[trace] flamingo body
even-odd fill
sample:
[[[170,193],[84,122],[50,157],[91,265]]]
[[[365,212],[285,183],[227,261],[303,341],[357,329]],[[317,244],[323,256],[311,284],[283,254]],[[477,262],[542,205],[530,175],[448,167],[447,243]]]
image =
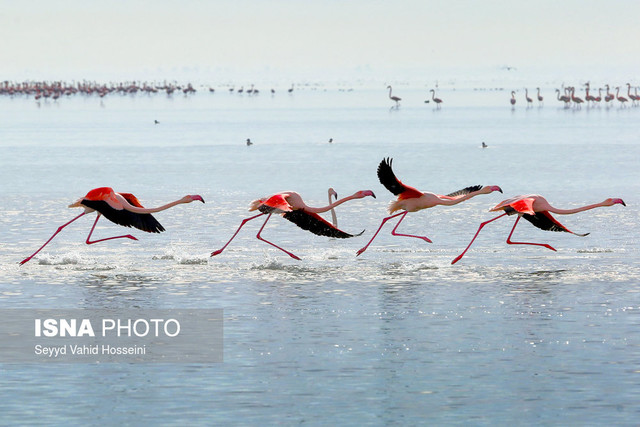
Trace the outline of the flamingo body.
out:
[[[138,213],[129,211],[125,209],[123,204],[116,198],[116,194],[112,188],[108,187],[101,187],[90,191],[87,195],[69,207],[76,207],[81,206],[91,210],[97,211],[107,219],[116,224],[127,227],[133,227],[145,232],[158,233],[165,231],[164,227],[160,224],[154,216],[149,213]],[[119,193],[127,202],[136,207],[143,208],[143,207],[135,196],[129,193]]]

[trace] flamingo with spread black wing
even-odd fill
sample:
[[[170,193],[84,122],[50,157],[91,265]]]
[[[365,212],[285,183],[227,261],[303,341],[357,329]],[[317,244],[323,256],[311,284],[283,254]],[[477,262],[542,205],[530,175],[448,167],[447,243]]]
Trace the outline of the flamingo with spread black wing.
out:
[[[619,198],[608,198],[602,202],[573,209],[561,209],[551,206],[545,198],[539,195],[523,195],[504,200],[489,211],[503,211],[504,213],[495,218],[481,223],[475,235],[465,250],[451,262],[454,264],[459,261],[466,253],[484,226],[506,215],[518,215],[506,242],[509,244],[516,244],[542,246],[554,251],[557,250],[548,244],[539,243],[519,242],[510,241],[519,219],[524,218],[530,222],[536,227],[549,231],[566,232],[583,237],[590,233],[581,234],[572,232],[553,217],[551,213],[566,215],[581,212],[599,207],[612,206],[616,204],[620,204],[626,206],[625,202]]]
[[[92,234],[101,215],[116,224],[128,227],[133,227],[149,233],[159,233],[165,231],[162,225],[151,214],[165,210],[179,204],[190,203],[195,200],[204,201],[200,195],[188,195],[178,200],[156,208],[144,208],[133,194],[127,193],[118,193],[109,187],[101,187],[92,190],[69,206],[70,208],[79,207],[84,208],[84,212],[58,228],[56,232],[33,254],[19,263],[22,265],[29,261],[37,254],[60,232],[67,226],[86,214],[96,211],[97,216],[86,240],[86,244],[92,244],[104,241],[122,238],[128,238],[134,240],[139,240],[130,234],[105,238],[92,241],[90,239]]]
[[[273,214],[279,214],[299,227],[318,235],[336,238],[348,238],[360,235],[362,232],[355,235],[344,232],[324,219],[318,214],[329,211],[338,206],[350,200],[363,198],[369,196],[376,198],[371,190],[366,190],[357,192],[350,196],[337,200],[325,207],[316,208],[306,205],[302,198],[297,192],[287,191],[253,201],[250,206],[250,211],[259,210],[261,213],[243,220],[234,234],[222,248],[212,252],[211,256],[219,255],[231,242],[247,222],[267,214],[266,219],[256,235],[257,238],[284,252],[296,260],[301,260],[298,256],[261,237],[262,231]],[[331,198],[331,191],[329,197]]]

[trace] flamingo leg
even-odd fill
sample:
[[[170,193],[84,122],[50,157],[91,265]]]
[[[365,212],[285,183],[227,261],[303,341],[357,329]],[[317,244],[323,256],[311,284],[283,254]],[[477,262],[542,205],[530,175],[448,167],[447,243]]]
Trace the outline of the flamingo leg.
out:
[[[278,246],[273,243],[262,238],[260,235],[267,223],[271,216],[270,212],[267,218],[258,232],[256,236],[258,239],[263,241],[286,253],[293,258],[297,260],[301,260],[299,257],[288,251]]]
[[[100,217],[101,213],[98,213],[95,220],[93,225],[88,235],[86,240],[86,244],[92,244],[104,241],[122,238],[128,238],[134,240],[138,240],[137,238],[131,235],[127,235],[117,236],[91,241],[90,240],[92,234]]]
[[[405,211],[402,215],[400,219],[392,231],[391,234],[395,236],[410,237],[422,239],[429,243],[433,243],[430,239],[425,236],[421,236],[413,235],[406,234],[396,233],[396,230],[405,217],[408,212],[409,211]]]
[[[551,246],[547,244],[539,243],[517,242],[512,241],[510,240],[518,222],[520,220],[521,216],[519,215],[516,220],[512,229],[506,241],[507,244],[514,244],[531,245],[542,246],[554,251],[556,251],[556,249]]]
[[[242,221],[240,225],[236,231],[227,243],[220,249],[213,252],[212,251],[211,257],[212,257],[219,254],[223,252],[223,251],[231,242],[236,236],[244,225],[249,221],[259,217],[266,214],[262,213],[261,213],[251,217],[247,218]]]
[[[406,215],[407,211],[403,212],[401,212],[397,214],[392,215],[383,219],[379,227],[370,240],[364,247],[357,251],[356,256],[358,256],[364,252],[369,246],[373,241],[380,231],[381,229],[387,221],[398,216],[402,215]],[[394,230],[395,232],[395,227]]]
[[[44,248],[53,238],[67,226],[86,214],[86,212],[85,211],[68,222],[60,226],[52,236],[36,251],[30,256],[26,258],[20,262],[20,266],[24,264],[30,260]]]
[[[464,251],[454,259],[451,263],[452,265],[458,262],[466,253],[484,226],[508,214],[505,213],[485,222],[481,223],[477,231],[472,239]]]

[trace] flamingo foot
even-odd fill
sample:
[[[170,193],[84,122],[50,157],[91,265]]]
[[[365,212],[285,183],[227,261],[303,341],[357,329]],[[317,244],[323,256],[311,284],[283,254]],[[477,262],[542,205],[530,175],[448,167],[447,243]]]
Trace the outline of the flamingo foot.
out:
[[[300,262],[301,258],[291,253],[285,251],[288,255],[294,259],[299,260]]]
[[[223,249],[218,249],[220,250],[217,250],[211,253],[210,257],[212,257],[218,255],[223,252]]]

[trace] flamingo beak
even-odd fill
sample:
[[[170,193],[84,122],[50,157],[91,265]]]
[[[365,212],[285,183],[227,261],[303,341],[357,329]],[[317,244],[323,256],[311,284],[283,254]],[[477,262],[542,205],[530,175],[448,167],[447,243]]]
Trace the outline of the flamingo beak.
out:
[[[75,202],[69,205],[68,204],[68,208],[82,207],[81,202],[83,201],[82,197]]]
[[[202,201],[200,202],[205,203],[205,201],[203,199],[200,195],[191,195],[192,200],[196,201],[197,200]]]
[[[625,202],[621,199],[617,198],[618,199],[613,199],[613,203],[616,204],[623,204],[621,205],[626,206]]]
[[[503,193],[502,189],[498,186],[491,186],[491,190],[494,191],[500,191],[498,192]]]
[[[376,198],[375,194],[372,192],[374,191],[368,190],[366,192],[365,190],[365,195],[368,195],[374,197],[372,198]]]

